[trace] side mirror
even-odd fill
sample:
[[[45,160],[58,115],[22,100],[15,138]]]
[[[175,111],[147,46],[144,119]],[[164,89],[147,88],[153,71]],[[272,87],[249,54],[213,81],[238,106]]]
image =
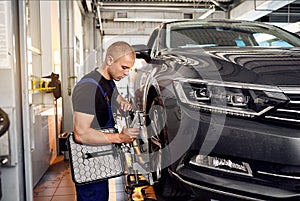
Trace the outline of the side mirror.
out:
[[[132,47],[134,50],[136,54],[136,58],[140,58],[145,60],[148,64],[149,63],[151,59],[150,57],[150,53],[151,49],[146,45],[138,44],[140,45],[132,45]]]

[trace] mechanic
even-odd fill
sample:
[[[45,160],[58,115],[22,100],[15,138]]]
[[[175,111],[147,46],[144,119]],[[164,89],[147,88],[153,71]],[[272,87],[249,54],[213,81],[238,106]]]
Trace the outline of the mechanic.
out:
[[[76,141],[80,143],[92,145],[103,145],[113,143],[131,143],[139,134],[139,128],[128,128],[124,127],[120,133],[107,134],[98,130],[105,127],[115,127],[115,122],[112,115],[112,110],[116,107],[124,112],[132,110],[131,104],[119,94],[115,86],[114,80],[118,81],[127,76],[134,64],[136,55],[133,49],[128,43],[121,41],[113,43],[108,49],[104,61],[102,65],[86,75],[81,79],[90,80],[92,79],[97,81],[96,84],[92,82],[78,82],[74,89],[72,97],[74,116],[74,136]],[[108,201],[109,193],[108,184],[108,180],[104,180],[86,184],[76,185],[77,201]],[[98,82],[107,95],[104,97],[97,85]]]

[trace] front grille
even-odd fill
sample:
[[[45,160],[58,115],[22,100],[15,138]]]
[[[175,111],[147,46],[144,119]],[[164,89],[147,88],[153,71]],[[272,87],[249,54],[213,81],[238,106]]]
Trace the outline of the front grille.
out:
[[[295,88],[291,87],[282,87],[283,92],[288,96],[290,100],[289,103],[280,108],[278,108],[275,112],[268,116],[266,116],[267,119],[271,119],[284,122],[294,123],[298,125],[300,125],[300,89],[299,87]]]

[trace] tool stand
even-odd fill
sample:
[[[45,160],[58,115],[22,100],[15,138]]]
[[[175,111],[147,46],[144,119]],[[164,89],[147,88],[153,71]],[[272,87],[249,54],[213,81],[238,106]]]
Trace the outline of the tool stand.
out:
[[[129,200],[150,201],[157,200],[152,186],[154,184],[152,174],[150,168],[148,167],[149,161],[149,155],[143,152],[144,146],[148,146],[148,141],[145,130],[144,124],[145,120],[145,116],[144,112],[140,111],[136,111],[136,112],[125,115],[125,121],[127,127],[132,128],[140,128],[140,134],[138,138],[134,142],[127,144],[123,144],[121,147],[124,153],[126,165],[127,172],[126,179],[126,185],[125,190],[130,196]],[[124,116],[121,114],[121,121]],[[119,121],[118,125],[122,125]]]

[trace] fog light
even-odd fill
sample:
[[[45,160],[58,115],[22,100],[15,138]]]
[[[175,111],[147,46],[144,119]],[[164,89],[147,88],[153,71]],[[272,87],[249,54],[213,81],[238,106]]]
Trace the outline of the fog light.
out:
[[[206,156],[202,155],[199,155],[192,157],[190,161],[190,164],[197,166],[225,172],[230,173],[239,174],[249,176],[253,176],[252,171],[248,163],[230,160],[231,159],[227,159],[216,157]]]

